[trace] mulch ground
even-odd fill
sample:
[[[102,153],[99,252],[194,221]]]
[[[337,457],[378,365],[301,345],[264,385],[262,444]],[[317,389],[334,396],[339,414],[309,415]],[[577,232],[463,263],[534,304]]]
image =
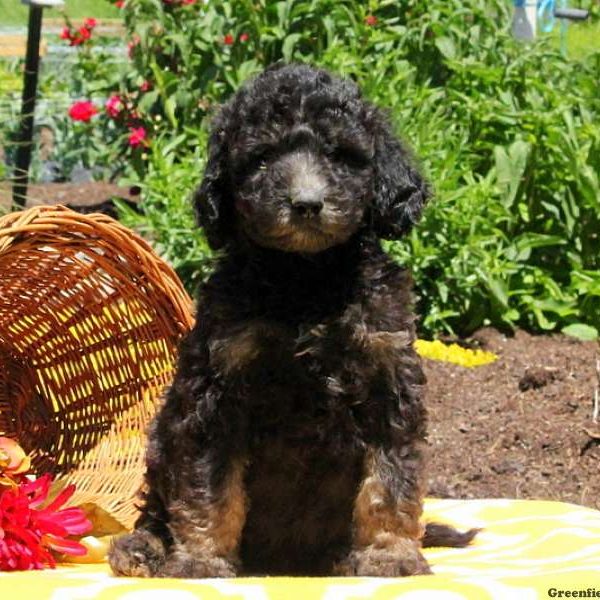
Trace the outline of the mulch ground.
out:
[[[425,359],[428,382],[427,400],[430,422],[430,495],[459,498],[507,497],[512,498],[561,500],[600,509],[600,425],[592,422],[594,391],[597,384],[596,361],[599,356],[597,344],[559,335],[535,337],[519,330],[512,338],[491,329],[483,329],[472,338],[479,346],[498,355],[500,359],[492,364],[471,369]]]

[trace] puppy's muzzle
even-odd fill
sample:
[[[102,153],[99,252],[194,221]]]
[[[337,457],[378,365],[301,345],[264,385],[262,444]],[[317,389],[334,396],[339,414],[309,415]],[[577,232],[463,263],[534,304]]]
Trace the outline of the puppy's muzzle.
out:
[[[320,172],[317,164],[313,156],[309,153],[297,153],[291,158],[290,165],[291,178],[290,189],[290,200],[292,211],[297,215],[306,218],[313,218],[318,216],[321,212],[324,206],[327,187],[326,180]]]

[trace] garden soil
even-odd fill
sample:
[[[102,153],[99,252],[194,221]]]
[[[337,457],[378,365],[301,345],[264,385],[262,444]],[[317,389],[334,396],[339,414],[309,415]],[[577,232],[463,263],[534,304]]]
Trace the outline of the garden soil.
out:
[[[598,344],[583,342],[561,335],[535,336],[519,331],[512,337],[491,329],[483,329],[461,344],[490,351],[498,355],[498,361],[485,366],[470,368],[424,359],[428,382],[426,398],[429,415],[429,495],[450,498],[512,498],[561,500],[600,509],[600,423],[593,423],[594,392],[599,383],[595,364],[600,356]],[[90,205],[101,203],[114,195],[127,197],[127,189],[100,183],[31,185],[29,206],[44,202]],[[9,189],[1,190],[0,199],[9,202]]]
[[[534,336],[520,330],[510,337],[491,329],[482,329],[468,341],[473,345],[498,354],[498,361],[485,366],[467,368],[431,360],[424,360],[428,383],[426,399],[429,415],[429,495],[450,498],[509,498],[561,500],[600,509],[600,423],[593,424],[594,392],[599,383],[596,372],[599,346],[592,342],[582,342],[562,335]]]

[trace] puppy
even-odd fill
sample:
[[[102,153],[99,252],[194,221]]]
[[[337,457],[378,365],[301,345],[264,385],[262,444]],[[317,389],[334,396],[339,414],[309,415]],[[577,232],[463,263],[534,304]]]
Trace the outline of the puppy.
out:
[[[108,559],[118,575],[174,577],[229,577],[241,574],[404,576],[431,572],[421,552],[424,529],[420,521],[424,488],[423,459],[427,417],[421,400],[425,377],[412,344],[415,338],[410,275],[381,250],[379,238],[401,238],[418,220],[430,190],[382,113],[363,99],[356,85],[304,64],[270,68],[242,88],[215,118],[204,179],[194,198],[199,222],[212,248],[223,253],[218,269],[199,292],[196,324],[182,344],[177,373],[149,433],[145,497],[134,532],[116,541]],[[456,546],[467,542],[471,533],[453,538]],[[450,531],[436,530],[437,542]]]

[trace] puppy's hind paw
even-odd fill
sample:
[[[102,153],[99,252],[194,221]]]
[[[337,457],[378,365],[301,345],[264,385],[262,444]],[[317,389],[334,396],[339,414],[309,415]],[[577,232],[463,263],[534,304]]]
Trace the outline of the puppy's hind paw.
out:
[[[353,576],[386,577],[398,577],[431,574],[431,570],[415,541],[407,539],[399,539],[392,545],[385,547],[379,547],[375,544],[362,549],[352,551],[344,561],[336,566],[334,575]]]
[[[138,529],[115,540],[111,546],[108,555],[108,561],[115,575],[134,577],[155,577],[165,562],[166,552],[163,542],[153,534],[143,529]]]

